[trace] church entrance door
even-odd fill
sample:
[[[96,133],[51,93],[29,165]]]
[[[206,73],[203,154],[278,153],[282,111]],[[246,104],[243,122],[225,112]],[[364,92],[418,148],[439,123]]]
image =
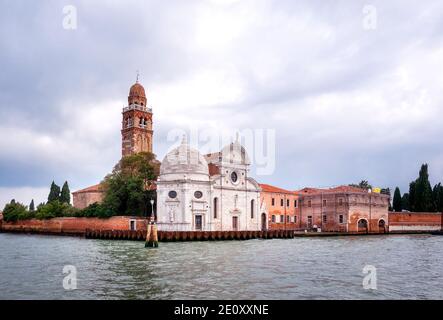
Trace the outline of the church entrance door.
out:
[[[238,217],[232,217],[232,226],[234,231],[238,231]]]
[[[196,215],[195,218],[195,228],[197,231],[201,231],[202,229],[202,216],[200,215]]]

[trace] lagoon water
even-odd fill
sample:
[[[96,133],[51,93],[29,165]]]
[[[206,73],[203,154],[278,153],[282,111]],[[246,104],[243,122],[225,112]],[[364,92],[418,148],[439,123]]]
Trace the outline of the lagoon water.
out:
[[[143,242],[98,240],[64,237],[6,234],[0,234],[0,299],[443,299],[443,236],[409,235],[354,237],[308,238],[238,241],[162,243],[158,249],[145,249]],[[77,273],[77,289],[69,291],[63,288],[63,268],[67,265],[75,266]],[[367,264],[376,267],[377,290],[363,289],[363,269]]]

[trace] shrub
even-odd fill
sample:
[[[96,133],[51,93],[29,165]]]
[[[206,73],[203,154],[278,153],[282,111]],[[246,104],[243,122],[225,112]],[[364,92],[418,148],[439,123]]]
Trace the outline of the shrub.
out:
[[[69,204],[60,202],[59,200],[56,200],[40,205],[37,207],[37,211],[35,217],[38,219],[49,219],[58,217],[69,216],[73,213],[72,208]]]
[[[78,217],[90,217],[107,218],[113,216],[113,214],[111,210],[103,205],[98,203],[94,203],[82,210],[79,210],[76,215]]]
[[[27,211],[27,207],[20,203],[14,201],[6,205],[3,212],[3,217],[4,221],[11,222],[19,220],[29,219],[33,216]]]

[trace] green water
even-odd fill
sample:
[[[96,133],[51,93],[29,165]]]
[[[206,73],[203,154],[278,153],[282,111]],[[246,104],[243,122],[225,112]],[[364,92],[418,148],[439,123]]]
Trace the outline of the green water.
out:
[[[144,249],[144,242],[94,240],[66,237],[0,234],[0,299],[353,299],[443,299],[443,237],[422,235],[320,238],[306,238],[240,241],[161,243],[159,249]],[[74,265],[77,271],[77,290],[65,290],[63,286],[63,269],[64,265]],[[373,265],[377,270],[377,290],[364,289],[362,283],[364,275],[362,271],[365,265]]]

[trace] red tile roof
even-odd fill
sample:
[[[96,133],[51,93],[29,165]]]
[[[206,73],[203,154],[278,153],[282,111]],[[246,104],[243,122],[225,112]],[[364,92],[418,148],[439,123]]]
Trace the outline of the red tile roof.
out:
[[[280,188],[267,184],[259,184],[262,189],[263,192],[278,193],[294,194],[294,192],[292,191],[287,190]]]
[[[74,192],[71,193],[75,194],[82,193],[103,192],[103,191],[101,188],[101,184],[97,184]],[[157,190],[157,186],[155,182],[152,182],[147,189],[147,190],[152,191]]]
[[[368,191],[364,189],[356,187],[348,186],[342,185],[344,186],[340,186],[326,189],[318,188],[304,188],[300,190],[297,191],[298,193],[303,194],[308,194],[329,193],[368,193]]]
[[[102,185],[98,184],[76,191],[71,193],[74,193],[72,194],[81,193],[98,192],[102,192],[102,191],[100,187]]]
[[[148,191],[152,191],[157,190],[157,184],[155,182],[151,182],[151,183],[147,189]]]
[[[220,170],[218,166],[214,164],[210,163],[209,162],[208,167],[210,176],[212,176],[220,174]]]

